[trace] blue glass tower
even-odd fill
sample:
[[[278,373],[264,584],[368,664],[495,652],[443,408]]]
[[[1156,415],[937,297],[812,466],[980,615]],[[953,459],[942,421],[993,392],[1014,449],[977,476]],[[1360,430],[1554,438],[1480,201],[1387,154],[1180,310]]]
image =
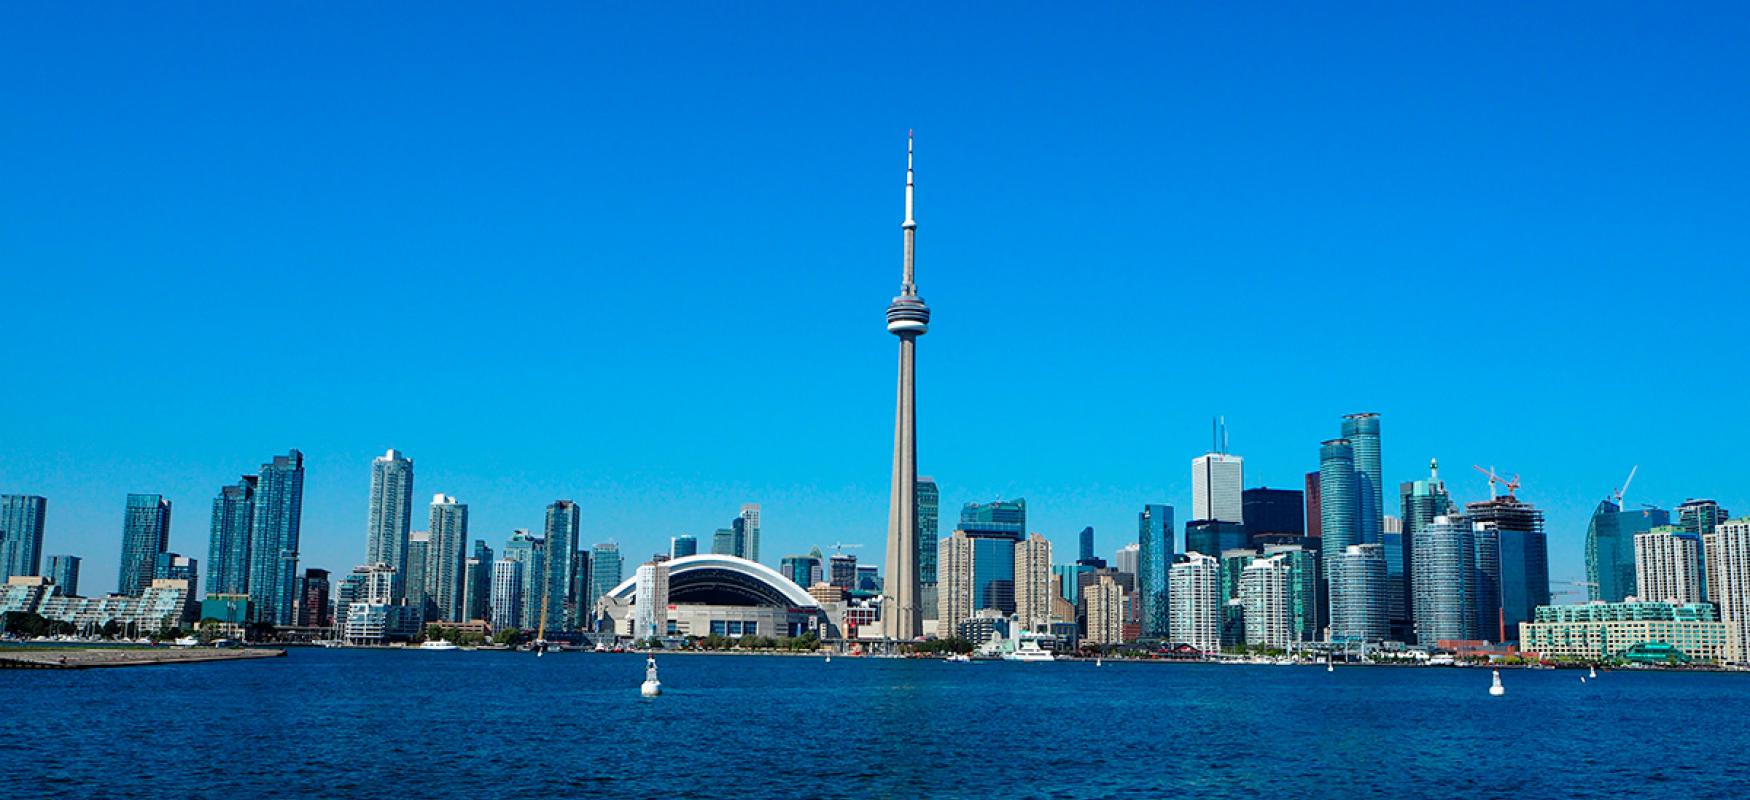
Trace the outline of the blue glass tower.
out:
[[[1475,542],[1471,522],[1463,516],[1442,514],[1422,523],[1410,543],[1413,549],[1411,583],[1414,627],[1417,641],[1432,646],[1441,640],[1473,640],[1478,638],[1475,590],[1477,574]]]
[[[1330,579],[1331,587],[1331,637],[1333,641],[1356,641],[1373,642],[1385,640],[1389,634],[1389,613],[1386,600],[1387,567],[1381,544],[1349,545],[1335,561]]]
[[[249,579],[250,612],[256,621],[278,626],[293,626],[297,621],[298,562],[301,530],[301,509],[304,472],[302,454],[294,449],[262,466],[258,477],[251,531]]]
[[[39,575],[46,507],[46,498],[32,495],[2,495],[0,499],[0,585],[9,577]]]
[[[921,585],[932,586],[937,583],[938,565],[939,490],[933,478],[925,476],[917,480],[915,504],[917,544],[917,571],[918,581]]]
[[[206,594],[247,594],[250,564],[251,531],[253,522],[257,476],[245,474],[236,485],[225,486],[213,501],[210,531]]]
[[[158,494],[129,494],[127,498],[117,592],[124,595],[140,596],[154,578],[154,566],[158,555],[167,551],[169,540],[171,503]]]
[[[544,603],[548,611],[548,624],[550,629],[573,629],[581,626],[591,612],[594,598],[575,598],[570,591],[579,545],[580,509],[571,500],[558,500],[547,507],[545,526],[545,557],[539,579],[534,584],[539,595],[536,600],[537,610]]]
[[[1356,496],[1358,501],[1356,515],[1360,531],[1359,543],[1378,543],[1382,541],[1383,523],[1382,475],[1379,414],[1374,413],[1358,413],[1344,416],[1341,437],[1351,443],[1356,480]]]
[[[1168,587],[1169,569],[1173,560],[1174,510],[1172,506],[1163,504],[1147,504],[1139,514],[1137,595],[1140,603],[1141,636],[1146,639],[1159,639],[1168,637]],[[1066,594],[1074,591],[1073,587],[1066,585],[1064,589]]]
[[[1590,599],[1605,602],[1621,602],[1636,592],[1634,534],[1650,531],[1654,527],[1670,524],[1670,514],[1667,510],[1652,508],[1624,511],[1615,501],[1605,500],[1600,502],[1591,517],[1587,534],[1585,555]]]

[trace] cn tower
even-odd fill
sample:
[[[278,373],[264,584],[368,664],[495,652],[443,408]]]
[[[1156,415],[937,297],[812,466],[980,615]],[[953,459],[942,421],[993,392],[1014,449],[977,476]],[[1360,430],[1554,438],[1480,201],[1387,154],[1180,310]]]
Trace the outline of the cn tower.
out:
[[[883,633],[889,640],[910,641],[922,635],[922,617],[919,602],[916,503],[916,420],[914,370],[916,338],[926,333],[931,312],[917,292],[915,280],[915,250],[914,187],[911,137],[908,132],[908,146],[905,197],[903,276],[900,296],[894,297],[886,312],[887,330],[899,338],[899,372],[891,495],[886,558],[887,571],[882,604]]]

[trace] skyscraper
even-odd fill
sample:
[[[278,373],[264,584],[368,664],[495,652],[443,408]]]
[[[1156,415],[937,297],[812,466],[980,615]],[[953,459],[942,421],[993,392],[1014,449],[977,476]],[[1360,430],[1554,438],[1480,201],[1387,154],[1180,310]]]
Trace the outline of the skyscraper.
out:
[[[248,594],[251,554],[251,535],[258,478],[253,475],[243,475],[237,484],[224,486],[213,502],[210,524],[209,555],[206,594]]]
[[[1218,556],[1225,551],[1246,548],[1249,542],[1247,527],[1242,523],[1217,520],[1195,520],[1186,522],[1185,539],[1185,551]]]
[[[1666,602],[1679,605],[1703,602],[1704,598],[1701,535],[1677,526],[1661,526],[1635,535],[1636,593],[1642,602]]]
[[[1095,644],[1118,644],[1124,642],[1122,611],[1124,593],[1121,585],[1110,574],[1100,574],[1092,581],[1087,583],[1082,590],[1082,600],[1086,608],[1087,630],[1085,640]]]
[[[1349,545],[1363,543],[1359,518],[1359,491],[1352,443],[1346,439],[1332,439],[1321,444],[1318,497],[1321,521],[1321,552],[1326,574],[1334,577],[1334,566]]]
[[[40,565],[46,508],[46,497],[30,495],[0,495],[0,586],[8,577],[41,575]]]
[[[900,339],[897,408],[886,561],[888,574],[882,611],[883,633],[890,640],[913,640],[922,634],[918,597],[916,485],[917,481],[915,385],[914,353],[917,337],[926,333],[931,313],[915,287],[915,253],[914,184],[911,144],[909,134],[905,199],[903,274],[900,296],[895,297],[886,312],[887,330]]]
[[[1211,452],[1193,459],[1193,518],[1197,520],[1217,520],[1235,523],[1243,523],[1243,458],[1222,452]]]
[[[1320,495],[1321,472],[1315,471],[1306,474],[1304,483],[1305,489],[1304,493],[1306,506],[1305,515],[1308,539],[1322,539],[1322,505]]]
[[[581,548],[580,507],[572,501],[560,499],[547,506],[545,522],[545,554],[536,604],[546,606],[549,629],[581,629],[592,612],[594,598],[577,597],[571,590],[572,577],[583,566],[577,562]]]
[[[1131,575],[1133,582],[1139,571],[1140,542],[1131,542],[1119,548],[1114,555],[1113,567],[1118,573]]]
[[[169,541],[171,502],[156,494],[128,494],[125,512],[117,593],[130,596],[139,596],[150,586],[154,576],[155,560],[159,554],[166,552]]]
[[[1402,588],[1404,607],[1407,611],[1412,632],[1419,627],[1415,622],[1418,605],[1414,595],[1416,569],[1414,561],[1418,546],[1416,542],[1422,531],[1438,517],[1458,515],[1458,510],[1438,474],[1438,461],[1430,459],[1428,479],[1400,483],[1400,507],[1402,530],[1401,543],[1403,572],[1410,578]],[[1449,633],[1453,626],[1449,620],[1436,626]],[[1394,612],[1399,608],[1398,602],[1393,601]],[[1472,544],[1472,560],[1474,565],[1474,543]],[[1394,613],[1394,624],[1398,624],[1398,616]],[[1394,584],[1394,591],[1401,589]]]
[[[1303,491],[1263,488],[1245,489],[1242,493],[1242,515],[1251,546],[1281,543],[1299,543],[1307,536],[1305,522],[1305,497]]]
[[[413,462],[398,451],[391,449],[373,460],[368,516],[367,564],[385,564],[396,570],[396,601],[406,596],[405,579],[408,571],[407,544],[411,528],[411,516],[413,504]]]
[[[408,572],[404,578],[397,577],[394,582],[404,587],[405,604],[415,608],[421,621],[431,621],[439,618],[439,612],[431,587],[432,562],[431,531],[415,531],[410,533],[406,550],[406,559],[408,563]]]
[[[1380,421],[1378,413],[1358,413],[1346,415],[1343,419],[1341,437],[1351,443],[1356,474],[1356,518],[1359,523],[1359,543],[1380,543],[1383,525],[1382,462],[1380,435]]]
[[[1294,641],[1317,641],[1320,630],[1319,560],[1316,552],[1298,544],[1286,545],[1269,545],[1264,548],[1264,557],[1278,559],[1288,570],[1286,586],[1290,635]]]
[[[304,468],[302,454],[294,449],[283,456],[276,456],[259,471],[250,536],[249,609],[255,620],[278,626],[293,626],[297,619],[297,565],[299,556]]]
[[[430,541],[426,582],[432,601],[437,607],[439,619],[445,621],[463,621],[463,596],[468,528],[468,506],[457,501],[455,497],[439,493],[434,496],[430,506],[429,525]]]
[[[1472,520],[1478,567],[1477,591],[1479,632],[1483,638],[1496,642],[1517,641],[1519,623],[1533,620],[1534,607],[1550,604],[1547,544],[1541,511],[1508,493],[1489,501],[1467,503],[1465,515]]]
[[[955,636],[960,622],[973,616],[976,610],[974,583],[974,557],[973,540],[963,531],[956,530],[948,537],[940,540],[938,547],[938,580],[937,637],[950,638]]]
[[[736,528],[719,528],[713,534],[711,553],[718,555],[728,555],[740,557],[742,550],[742,546]]]
[[[1417,641],[1425,645],[1434,645],[1441,640],[1473,640],[1478,638],[1475,590],[1477,571],[1475,547],[1471,521],[1449,511],[1420,523],[1410,543],[1414,551],[1410,560],[1413,616]]]
[[[1711,590],[1719,599],[1721,620],[1727,624],[1727,660],[1741,664],[1750,663],[1750,516],[1720,521],[1708,539],[1711,546],[1706,557],[1714,566],[1718,586]]]
[[[915,506],[917,521],[916,525],[918,544],[918,579],[921,586],[934,587],[938,579],[937,570],[939,510],[939,490],[932,477],[924,476],[917,481]]]
[[[756,562],[760,561],[760,522],[761,513],[759,504],[743,504],[737,519],[741,527],[743,543],[743,550],[742,557]]]
[[[493,552],[484,540],[475,540],[473,549],[464,564],[462,620],[488,620],[492,578]]]
[[[333,626],[331,595],[330,573],[326,570],[310,568],[305,570],[302,581],[300,625],[320,628]]]
[[[1168,571],[1174,556],[1174,509],[1169,504],[1146,504],[1138,516],[1138,543],[1137,594],[1140,604],[1141,636],[1145,639],[1160,639],[1168,636]]]
[[[579,619],[594,619],[594,608],[597,600],[615,588],[623,579],[623,560],[616,543],[609,542],[595,545],[592,550],[589,565],[589,593],[587,598],[579,598]]]
[[[1381,543],[1349,545],[1339,558],[1332,563],[1331,586],[1331,641],[1377,642],[1386,640],[1390,631],[1386,589],[1387,567]]]
[[[698,543],[696,537],[682,534],[671,538],[670,559],[676,559],[696,555],[698,551]]]
[[[82,559],[78,556],[66,555],[50,555],[48,559],[45,574],[62,595],[79,597],[79,574]]]
[[[492,584],[490,606],[492,627],[496,631],[523,627],[523,581],[525,562],[506,557],[493,561]]]
[[[1174,643],[1188,644],[1202,652],[1215,653],[1220,651],[1220,568],[1216,557],[1198,553],[1187,553],[1185,560],[1172,564],[1169,573],[1169,637]]]
[[[669,567],[664,563],[648,562],[637,567],[635,571],[632,634],[635,639],[645,639],[667,635],[667,613],[669,602]]]
[[[1634,535],[1671,522],[1669,512],[1658,508],[1647,508],[1624,511],[1616,500],[1607,499],[1600,502],[1590,518],[1585,545],[1586,567],[1591,599],[1612,603],[1621,602],[1636,591]]]
[[[532,535],[527,529],[517,529],[512,534],[503,547],[504,558],[521,563],[518,592],[521,602],[521,607],[518,613],[519,627],[532,628],[541,625],[542,599],[544,593],[536,589],[544,572],[545,552],[545,540]]]
[[[1729,518],[1729,512],[1712,499],[1688,499],[1677,507],[1678,525],[1685,530],[1699,537],[1713,532],[1719,523]]]
[[[1051,614],[1051,595],[1050,584],[1052,559],[1050,542],[1042,535],[1034,533],[1014,546],[1015,608],[1017,623],[1027,630],[1038,630],[1049,626]]]
[[[1284,649],[1297,639],[1292,620],[1293,599],[1290,593],[1292,570],[1285,553],[1253,560],[1241,570],[1238,593],[1243,610],[1245,644],[1254,647],[1260,646]]]
[[[1078,564],[1093,565],[1096,560],[1095,551],[1094,530],[1091,526],[1087,526],[1079,532],[1078,541],[1079,545],[1078,552]]]

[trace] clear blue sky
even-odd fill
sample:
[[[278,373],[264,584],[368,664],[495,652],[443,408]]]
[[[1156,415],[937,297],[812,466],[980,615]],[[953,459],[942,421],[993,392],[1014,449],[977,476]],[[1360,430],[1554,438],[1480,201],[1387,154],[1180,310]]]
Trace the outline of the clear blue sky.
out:
[[[473,536],[498,544],[561,496],[580,502],[588,541],[615,540],[640,559],[680,532],[707,536],[750,500],[765,505],[765,559],[843,539],[878,560],[886,522],[896,349],[881,314],[898,285],[904,132],[918,130],[920,284],[937,317],[920,346],[920,468],[940,481],[944,504],[1026,496],[1033,526],[1070,553],[1075,530],[1094,524],[1102,552],[1130,540],[1143,502],[1189,507],[1189,460],[1207,448],[1210,417],[1225,413],[1251,485],[1297,486],[1345,411],[1381,411],[1388,486],[1419,476],[1436,455],[1462,500],[1487,497],[1473,462],[1523,475],[1521,498],[1547,508],[1555,579],[1578,577],[1587,512],[1639,463],[1630,504],[1709,496],[1750,513],[1746,295],[1750,288],[1750,21],[1740,5],[1514,4],[1433,11],[1396,4],[1270,10],[968,6],[960,8],[735,4],[650,16],[616,5],[276,7],[226,3],[158,8],[12,5],[0,10],[0,358],[0,490],[49,496],[46,552],[85,555],[88,593],[113,587],[125,493],[162,492],[175,502],[172,549],[205,559],[210,501],[220,486],[292,446],[307,453],[303,563],[343,571],[363,558],[370,458],[393,446],[415,458],[420,504],[440,490],[471,504]]]

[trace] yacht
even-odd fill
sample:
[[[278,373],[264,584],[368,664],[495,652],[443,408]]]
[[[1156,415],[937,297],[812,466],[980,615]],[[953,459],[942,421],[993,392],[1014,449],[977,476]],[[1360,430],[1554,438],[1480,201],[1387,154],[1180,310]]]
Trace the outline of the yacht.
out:
[[[433,640],[424,642],[418,646],[418,650],[433,651],[452,651],[460,649],[455,644],[447,641],[437,640]]]
[[[1055,660],[1053,653],[1041,646],[1041,641],[1050,641],[1052,637],[1032,632],[1018,631],[1016,636],[1011,640],[1012,648],[1005,649],[1001,656],[1002,660],[1025,662],[1050,662]]]
[[[969,663],[973,660],[969,654],[959,653],[955,653],[947,656],[945,660],[949,662],[962,663]]]
[[[200,643],[196,637],[190,636],[185,636],[175,640],[174,645],[178,647],[191,647],[198,646]]]

